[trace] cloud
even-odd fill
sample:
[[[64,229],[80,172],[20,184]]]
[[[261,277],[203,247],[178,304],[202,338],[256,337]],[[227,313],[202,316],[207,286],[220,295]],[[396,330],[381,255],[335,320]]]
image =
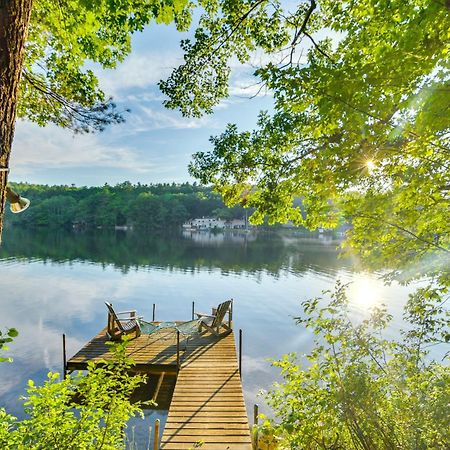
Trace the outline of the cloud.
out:
[[[98,74],[100,85],[107,95],[111,95],[121,100],[125,91],[133,89],[144,89],[155,85],[162,79],[167,78],[175,67],[182,63],[182,54],[173,50],[169,52],[151,52],[143,54],[132,54],[114,70],[100,71]]]
[[[152,89],[150,88],[149,90],[141,91],[137,93],[132,93],[127,95],[124,99],[125,102],[134,102],[138,103],[143,102],[156,102],[161,103],[167,98],[156,88]]]
[[[262,67],[269,62],[269,60],[275,63],[278,62],[278,56],[276,56],[277,61],[276,62],[273,55],[269,55],[259,50],[250,55],[250,59],[248,63],[242,65],[234,56],[230,62],[231,72],[229,87],[229,96],[228,101],[231,103],[235,103],[240,100],[235,97],[247,98],[260,97],[269,95],[272,96],[272,93],[263,85],[262,85],[259,77],[255,75],[255,71],[258,67]]]
[[[271,91],[261,84],[259,80],[255,77],[251,78],[245,75],[243,76],[238,76],[231,80],[229,88],[229,95],[233,97],[239,97],[250,98],[264,96],[272,96]]]
[[[148,130],[167,129],[196,129],[204,127],[213,128],[218,126],[209,117],[205,116],[201,118],[189,118],[181,117],[179,113],[175,111],[163,110],[159,110],[146,106],[141,106],[141,109],[145,115],[140,120],[145,123]]]
[[[153,166],[142,162],[135,150],[124,145],[116,145],[106,140],[104,135],[98,134],[79,135],[75,136],[69,131],[59,128],[54,125],[49,125],[43,128],[29,122],[21,121],[17,124],[11,164],[15,174],[26,175],[36,168],[58,168],[95,167],[118,168],[141,172],[148,170]]]

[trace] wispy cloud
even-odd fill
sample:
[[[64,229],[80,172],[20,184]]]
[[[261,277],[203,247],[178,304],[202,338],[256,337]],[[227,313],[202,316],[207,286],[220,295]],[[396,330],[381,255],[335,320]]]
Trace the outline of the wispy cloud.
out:
[[[20,121],[17,125],[14,150],[11,164],[16,175],[26,175],[30,173],[36,168],[51,168],[97,167],[120,168],[138,172],[145,172],[153,166],[148,163],[143,163],[134,149],[123,145],[107,142],[102,134],[74,135],[69,131],[52,125],[42,128],[29,122]]]
[[[126,91],[132,89],[143,89],[155,86],[160,80],[168,77],[174,68],[182,62],[182,54],[174,51],[166,52],[160,52],[138,53],[132,54],[114,70],[102,71],[98,74],[100,85],[107,95],[111,95],[118,99],[122,100]]]
[[[124,101],[129,102],[141,103],[146,102],[157,102],[162,104],[163,100],[167,98],[159,91],[157,87],[152,88],[144,90],[146,91],[141,91],[137,93],[131,93],[125,96]]]
[[[229,92],[230,96],[233,97],[251,98],[259,96],[272,96],[272,92],[265,87],[257,78],[253,77],[244,74],[242,75],[238,75],[232,78],[230,83]]]
[[[140,119],[140,121],[144,122],[149,130],[166,129],[196,129],[204,127],[214,128],[214,122],[210,117],[206,116],[199,118],[188,118],[180,116],[180,113],[176,111],[171,111],[162,109],[160,110],[146,106],[141,106],[141,109],[144,114]]]

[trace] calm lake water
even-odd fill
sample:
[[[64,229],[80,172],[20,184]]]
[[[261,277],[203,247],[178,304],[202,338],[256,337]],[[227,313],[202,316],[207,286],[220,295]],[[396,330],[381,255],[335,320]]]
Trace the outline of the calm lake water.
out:
[[[137,309],[139,314],[151,320],[152,304],[156,303],[156,320],[190,320],[192,300],[196,302],[196,310],[207,312],[211,307],[228,298],[234,298],[234,329],[243,329],[243,382],[248,412],[252,410],[254,403],[264,404],[258,393],[279,379],[277,369],[272,368],[268,359],[276,359],[288,352],[306,353],[311,347],[313,337],[310,332],[295,324],[293,317],[300,315],[300,301],[319,295],[322,290],[332,288],[337,279],[352,283],[349,292],[354,317],[364,317],[371,306],[381,303],[389,304],[396,321],[401,322],[401,308],[412,288],[393,285],[386,287],[377,275],[358,271],[358,263],[356,258],[339,258],[337,248],[339,241],[324,235],[303,235],[296,232],[212,234],[175,231],[169,234],[130,232],[95,232],[77,233],[42,230],[33,231],[10,227],[5,231],[3,244],[0,248],[0,327],[16,327],[21,333],[10,347],[9,353],[14,359],[14,364],[0,364],[0,405],[16,416],[23,416],[19,397],[24,394],[28,378],[42,383],[48,371],[60,371],[62,367],[62,334],[66,333],[68,358],[76,352],[106,324],[105,300],[112,301],[118,310]],[[165,412],[149,412],[147,416],[165,418]]]

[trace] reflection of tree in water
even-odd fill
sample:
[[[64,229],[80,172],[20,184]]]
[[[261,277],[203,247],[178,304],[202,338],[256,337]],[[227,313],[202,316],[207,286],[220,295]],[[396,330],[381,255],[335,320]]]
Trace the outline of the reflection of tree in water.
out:
[[[10,258],[62,263],[74,261],[99,263],[103,265],[112,265],[126,272],[132,268],[160,268],[186,271],[219,269],[226,273],[254,273],[265,271],[277,277],[282,270],[288,270],[294,274],[309,271],[330,274],[341,268],[349,268],[349,261],[337,260],[336,242],[328,243],[318,239],[307,239],[298,236],[273,233],[246,234],[238,232],[216,237],[198,234],[194,238],[176,230],[171,233],[161,234],[133,232],[101,231],[78,233],[73,233],[62,230],[52,231],[44,229],[30,230],[17,227],[10,227],[0,251],[0,259]]]

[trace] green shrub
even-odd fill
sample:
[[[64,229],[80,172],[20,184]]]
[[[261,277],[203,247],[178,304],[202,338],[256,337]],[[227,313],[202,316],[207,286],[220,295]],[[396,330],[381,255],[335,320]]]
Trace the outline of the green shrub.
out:
[[[129,419],[136,414],[142,414],[139,403],[131,404],[129,399],[132,392],[140,383],[144,382],[144,377],[129,375],[134,362],[125,355],[126,341],[113,345],[114,360],[94,364],[90,362],[87,374],[78,373],[61,380],[59,374],[50,372],[43,386],[36,386],[33,381],[29,381],[24,404],[27,417],[20,421],[8,414],[4,409],[0,409],[0,449],[25,449],[29,450],[40,449],[72,449],[76,450],[99,449],[103,450],[124,448],[124,430]]]
[[[279,448],[302,449],[362,449],[366,450],[389,449],[439,449],[450,448],[450,417],[448,409],[450,402],[450,368],[442,362],[434,361],[429,352],[430,348],[448,342],[449,314],[444,308],[446,290],[430,287],[422,288],[410,297],[403,314],[408,329],[400,331],[401,339],[391,340],[384,337],[391,317],[384,308],[374,308],[369,318],[356,324],[351,319],[344,285],[338,284],[328,305],[324,306],[323,299],[318,298],[302,303],[305,318],[297,318],[297,322],[307,327],[316,335],[314,348],[306,357],[306,365],[294,354],[287,355],[273,364],[280,368],[284,381],[267,394],[269,403],[275,410],[276,420],[264,422],[263,428],[269,428],[281,441]]]

